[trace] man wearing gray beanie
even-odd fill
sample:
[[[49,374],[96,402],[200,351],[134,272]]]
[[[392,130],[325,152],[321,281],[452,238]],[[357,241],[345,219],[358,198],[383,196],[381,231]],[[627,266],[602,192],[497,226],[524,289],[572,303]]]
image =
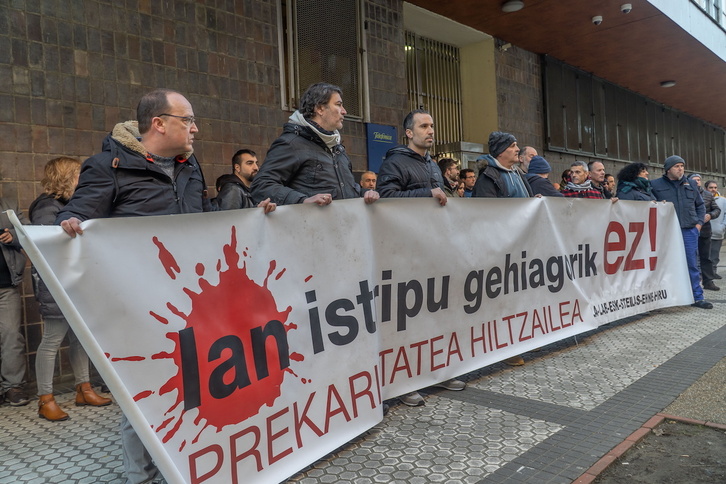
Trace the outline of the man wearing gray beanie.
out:
[[[516,138],[511,134],[497,131],[490,134],[489,139],[489,154],[478,158],[480,171],[473,190],[472,197],[503,198],[528,198],[533,196],[533,191],[529,184],[522,176],[516,166],[519,161],[519,149]],[[525,363],[523,358],[518,355],[507,359],[503,362],[511,366],[520,366]]]
[[[704,223],[706,210],[696,183],[684,177],[685,167],[685,162],[683,158],[674,155],[667,158],[664,163],[665,172],[662,177],[651,182],[652,192],[656,199],[668,201],[673,203],[681,228],[685,249],[688,268],[694,300],[693,306],[705,309],[713,309],[713,304],[705,300],[700,280],[700,272],[698,268],[698,246],[699,232]]]
[[[490,134],[489,139],[489,154],[479,157],[480,171],[471,196],[476,197],[505,198],[523,198],[532,197],[533,193],[529,184],[515,167],[519,160],[518,157],[519,151],[516,138],[511,134],[497,131]]]

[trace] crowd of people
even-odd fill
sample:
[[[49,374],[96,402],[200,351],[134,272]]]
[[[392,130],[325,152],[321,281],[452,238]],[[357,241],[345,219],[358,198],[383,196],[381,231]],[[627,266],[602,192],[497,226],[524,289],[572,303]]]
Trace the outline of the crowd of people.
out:
[[[402,122],[407,143],[389,149],[378,173],[364,171],[358,184],[340,135],[346,113],[340,87],[321,82],[310,86],[300,99],[300,108],[291,115],[260,166],[255,151],[242,148],[233,155],[231,172],[216,180],[217,197],[209,199],[202,169],[193,152],[194,137],[198,130],[192,105],[180,92],[160,88],[144,95],[137,107],[137,120],[118,123],[104,141],[103,150],[81,164],[76,158],[61,157],[48,162],[42,184],[44,192],[30,207],[30,221],[24,219],[16,204],[0,198],[0,208],[17,212],[22,223],[59,224],[71,238],[84,234],[80,223],[95,218],[161,215],[259,207],[265,214],[274,211],[277,205],[305,203],[323,207],[341,199],[361,198],[370,205],[380,198],[432,197],[443,207],[449,198],[507,198],[556,197],[673,202],[681,224],[696,307],[711,308],[701,289],[719,290],[712,281],[721,277],[715,272],[726,226],[723,211],[726,200],[718,195],[718,183],[708,180],[701,189],[701,175],[684,176],[685,160],[675,155],[664,160],[665,176],[650,182],[646,165],[632,162],[618,173],[617,184],[601,162],[573,162],[557,184],[549,181],[551,166],[531,145],[520,148],[513,134],[493,131],[488,138],[488,154],[480,156],[478,170],[463,168],[453,158],[432,159],[430,151],[434,143],[434,118],[422,108],[410,112]],[[33,269],[33,281],[45,328],[36,360],[38,415],[54,422],[70,418],[53,400],[53,373],[58,349],[66,333],[70,338],[70,359],[77,385],[76,405],[108,406],[110,399],[96,394],[89,384],[88,358],[41,279]],[[12,405],[25,405],[30,400],[23,390],[26,371],[20,327],[20,283],[26,262],[13,227],[3,212],[0,245],[4,257],[0,258],[0,328],[2,339],[2,395]],[[125,415],[121,423],[124,463],[128,483],[155,482],[163,479]],[[416,406],[426,404],[418,391],[399,397],[405,405]],[[437,385],[452,391],[465,390],[466,383],[454,378]],[[509,365],[524,365],[521,355],[506,360]]]
[[[559,197],[609,200],[613,203],[622,200],[655,202],[666,201],[673,202],[682,231],[695,306],[710,310],[714,305],[705,299],[703,290],[720,291],[714,280],[723,278],[718,274],[719,255],[726,230],[726,198],[719,195],[717,181],[709,180],[702,184],[701,174],[695,173],[685,176],[685,160],[679,156],[670,156],[664,162],[664,175],[652,182],[649,178],[648,166],[639,162],[628,163],[616,176],[606,173],[604,164],[599,161],[575,161],[563,172],[559,183],[550,182],[551,165],[532,146],[518,148],[516,139],[510,133],[494,132],[489,136],[488,147],[489,153],[478,158],[479,166],[478,176],[472,169],[459,169],[457,162],[450,158],[441,158],[438,163],[444,181],[442,186],[448,197],[462,197],[453,187],[466,182],[473,186],[470,197]],[[520,358],[511,358],[506,363],[514,365],[524,364]]]

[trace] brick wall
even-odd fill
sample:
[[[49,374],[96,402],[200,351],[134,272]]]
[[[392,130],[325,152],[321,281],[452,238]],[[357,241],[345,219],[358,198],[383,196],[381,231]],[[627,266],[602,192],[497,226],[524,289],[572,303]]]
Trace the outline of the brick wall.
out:
[[[514,134],[520,147],[528,145],[532,146],[540,152],[544,146],[542,74],[541,64],[539,56],[514,46],[505,51],[497,51],[495,57],[497,80],[497,90],[499,125],[500,130]]]
[[[71,0],[67,2],[28,0],[20,2],[3,2],[0,7],[0,195],[17,200],[23,212],[42,191],[39,184],[46,161],[64,154],[84,159],[99,151],[103,139],[117,122],[135,118],[135,106],[142,94],[158,86],[182,92],[193,105],[199,128],[195,149],[210,187],[218,176],[230,171],[231,155],[242,146],[254,149],[262,159],[290,113],[281,109],[280,73],[278,50],[277,0],[122,1]],[[365,3],[369,73],[371,122],[398,125],[405,113],[407,102],[403,42],[402,0],[370,0]],[[24,324],[29,360],[29,379],[34,381],[34,353],[43,331],[27,273],[24,291]],[[365,123],[347,120],[341,134],[357,173],[366,170]],[[65,347],[61,352],[61,375],[68,375],[70,371]]]

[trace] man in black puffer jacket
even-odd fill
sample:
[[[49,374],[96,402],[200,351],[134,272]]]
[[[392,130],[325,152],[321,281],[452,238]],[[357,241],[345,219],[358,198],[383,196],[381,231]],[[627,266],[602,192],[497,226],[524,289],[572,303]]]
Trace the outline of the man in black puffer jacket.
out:
[[[95,218],[142,216],[206,212],[212,210],[201,169],[193,153],[194,134],[198,132],[192,107],[188,100],[177,91],[158,89],[143,96],[137,108],[137,121],[128,121],[117,125],[105,140],[102,152],[86,160],[82,167],[78,185],[70,201],[58,214],[56,221],[72,238],[83,233],[79,222]],[[156,482],[163,478],[126,417],[121,415],[121,434],[125,473],[129,483]],[[274,204],[263,204],[265,212],[274,210]]]
[[[218,195],[213,201],[217,205],[220,210],[227,210],[249,208],[254,207],[250,187],[253,180],[259,169],[258,160],[254,151],[247,149],[240,149],[232,156],[232,173],[220,176],[215,183]]]
[[[446,205],[447,197],[443,190],[444,182],[441,172],[437,164],[432,161],[428,150],[433,145],[434,133],[432,117],[426,110],[418,109],[409,113],[404,120],[403,127],[408,139],[408,146],[399,145],[388,150],[380,170],[377,184],[377,188],[382,197],[386,198],[403,197],[435,197],[442,206]]]
[[[259,202],[268,198],[276,204],[314,203],[320,206],[329,205],[333,200],[363,197],[366,203],[371,203],[380,198],[375,190],[364,190],[355,182],[351,163],[342,145],[339,131],[342,127],[346,112],[343,106],[341,88],[330,84],[319,83],[310,86],[301,98],[300,109],[294,112],[284,126],[282,135],[273,142],[258,173],[254,179],[251,188],[254,202]]]
[[[392,148],[388,151],[380,169],[377,187],[382,197],[401,198],[420,197],[425,198],[432,197],[436,199],[441,206],[445,206],[448,198],[443,190],[443,178],[438,165],[431,160],[428,150],[433,145],[434,133],[432,116],[425,110],[418,109],[409,113],[404,120],[403,127],[408,140],[408,146],[399,146]],[[409,406],[418,406],[425,405],[425,400],[417,391],[413,391],[399,397],[400,401]],[[440,383],[435,386],[454,391],[465,390],[466,384],[462,381],[453,378]]]

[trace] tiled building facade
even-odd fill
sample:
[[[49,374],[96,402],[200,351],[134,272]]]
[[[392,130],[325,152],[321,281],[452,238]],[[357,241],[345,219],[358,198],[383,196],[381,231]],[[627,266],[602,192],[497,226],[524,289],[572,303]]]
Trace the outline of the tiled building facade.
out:
[[[242,146],[253,149],[261,159],[292,111],[284,109],[280,50],[286,39],[280,28],[280,5],[289,0],[125,0],[114,2],[103,0],[10,0],[0,5],[0,195],[17,201],[24,212],[41,191],[40,182],[45,162],[63,154],[84,159],[100,150],[103,139],[116,123],[135,118],[135,105],[143,93],[160,86],[181,91],[193,104],[199,129],[194,146],[213,197],[215,178],[230,171],[231,155]],[[575,159],[588,159],[569,152],[548,151],[543,57],[512,45],[502,49],[491,36],[478,32],[473,38],[461,41],[464,141],[485,144],[489,132],[496,129],[513,133],[523,145],[532,145],[548,158],[553,168],[552,182]],[[409,105],[406,68],[404,12],[413,10],[401,0],[360,0],[365,40],[365,95],[369,115],[347,120],[342,131],[343,141],[357,173],[367,170],[366,122],[399,127]],[[23,289],[24,319],[30,381],[34,381],[34,355],[42,334],[42,325],[27,272]],[[461,26],[446,19],[434,18],[435,29],[422,27],[414,33],[423,37],[437,33],[452,43]],[[70,374],[66,347],[61,352],[60,375]],[[604,160],[607,171],[615,173],[622,161]],[[320,18],[320,30],[335,18]]]
[[[266,151],[291,113],[281,108],[280,65],[278,50],[278,0],[130,1],[75,0],[64,2],[45,0],[17,0],[0,5],[0,194],[17,201],[24,213],[42,190],[40,182],[46,161],[63,154],[84,159],[99,151],[104,138],[117,122],[135,118],[135,106],[142,94],[158,86],[178,90],[192,102],[198,121],[195,152],[202,164],[212,197],[215,178],[230,171],[231,155],[242,146],[254,149],[263,160]],[[403,43],[401,0],[370,0],[365,3],[370,122],[398,126],[407,106]],[[42,334],[42,326],[27,270],[23,293],[29,380],[34,381],[34,355]],[[366,130],[364,122],[350,120],[341,132],[356,171],[366,170]],[[60,374],[70,374],[66,347],[61,350]]]

